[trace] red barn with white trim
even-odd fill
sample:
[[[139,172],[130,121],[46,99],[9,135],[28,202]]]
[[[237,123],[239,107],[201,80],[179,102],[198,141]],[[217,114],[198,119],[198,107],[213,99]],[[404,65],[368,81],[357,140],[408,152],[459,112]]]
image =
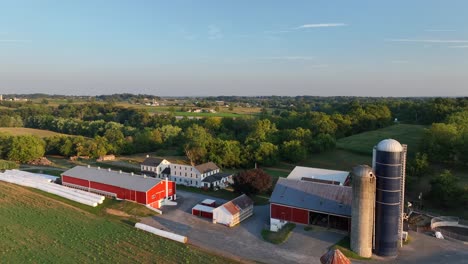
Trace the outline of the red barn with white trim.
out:
[[[176,200],[176,186],[174,182],[165,180],[126,173],[91,167],[77,166],[62,173],[62,185],[71,187],[118,198],[133,201],[156,208],[160,208],[162,203],[165,198],[172,200]]]

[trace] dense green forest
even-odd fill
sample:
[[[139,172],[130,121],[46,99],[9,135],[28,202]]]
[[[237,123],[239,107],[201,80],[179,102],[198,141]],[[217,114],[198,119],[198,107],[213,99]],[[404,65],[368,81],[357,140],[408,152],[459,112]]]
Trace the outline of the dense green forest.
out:
[[[42,98],[36,94],[33,101],[0,101],[0,127],[22,127],[48,130],[66,134],[41,138],[28,135],[0,134],[0,159],[22,163],[49,154],[67,156],[89,156],[95,158],[107,154],[123,155],[156,151],[162,149],[172,149],[185,156],[193,163],[212,161],[225,168],[249,168],[256,164],[262,166],[274,166],[280,162],[297,163],[312,154],[334,149],[337,139],[390,126],[396,122],[429,125],[420,148],[415,156],[410,158],[408,165],[408,181],[409,187],[421,177],[425,177],[431,173],[430,164],[435,163],[450,166],[468,167],[468,98],[378,98],[332,97],[220,97],[169,99],[180,103],[171,105],[171,109],[191,107],[212,107],[221,104],[239,107],[261,107],[259,114],[234,117],[177,118],[173,111],[166,113],[150,113],[147,109],[135,107],[140,100],[162,99],[154,96],[124,94],[85,98],[60,96]],[[466,205],[468,190],[450,171],[434,176],[432,195],[439,198],[444,193],[453,193],[438,201],[445,207],[461,197]],[[49,104],[49,100],[58,100],[65,103]],[[451,191],[439,189],[449,186]],[[14,166],[4,161],[5,166]]]

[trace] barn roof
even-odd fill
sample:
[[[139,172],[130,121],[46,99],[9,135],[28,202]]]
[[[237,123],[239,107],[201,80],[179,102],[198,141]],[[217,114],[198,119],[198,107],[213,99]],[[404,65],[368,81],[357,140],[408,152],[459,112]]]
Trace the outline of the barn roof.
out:
[[[351,216],[352,193],[352,189],[351,187],[314,182],[279,178],[270,199],[271,203],[279,204],[332,214],[346,216]]]
[[[195,167],[199,172],[203,174],[204,173],[215,170],[218,170],[219,168],[215,163],[211,162],[207,162],[196,166]]]
[[[146,192],[162,181],[161,179],[154,178],[150,177],[146,178],[140,175],[132,175],[132,174],[115,171],[110,171],[106,169],[101,169],[93,167],[77,166],[64,172],[61,175],[69,176],[75,178],[116,186],[131,190]]]
[[[287,177],[288,179],[303,180],[307,180],[321,182],[329,181],[330,182],[336,182],[341,185],[345,185],[346,180],[350,173],[346,171],[331,170],[325,169],[308,167],[296,166]]]
[[[160,158],[153,157],[149,157],[145,159],[142,163],[142,165],[157,167],[164,159]]]

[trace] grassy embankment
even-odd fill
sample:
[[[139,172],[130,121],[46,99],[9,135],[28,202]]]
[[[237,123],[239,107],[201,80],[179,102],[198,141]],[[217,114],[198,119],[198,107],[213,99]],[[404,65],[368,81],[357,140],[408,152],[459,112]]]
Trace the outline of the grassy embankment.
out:
[[[59,133],[47,130],[36,129],[20,127],[0,127],[0,133],[5,133],[13,136],[24,135],[33,135],[37,136],[41,138],[55,136],[61,135],[66,136],[70,136],[68,135]]]
[[[280,244],[286,241],[289,237],[291,232],[296,226],[296,224],[292,223],[287,223],[282,229],[277,232],[273,232],[264,228],[261,233],[263,239],[268,242],[275,244]]]
[[[119,263],[152,263],[156,262],[175,263],[229,263],[233,261],[209,253],[138,230],[133,227],[134,221],[128,216],[142,208],[120,208],[119,202],[110,200],[96,208],[76,205],[69,201],[65,201],[39,191],[0,182],[0,218],[2,238],[0,242],[0,259],[13,263],[37,262],[42,263],[87,263],[91,262],[102,263],[114,262]],[[112,215],[103,213],[106,207],[115,208],[125,217],[115,215],[115,210]],[[135,207],[136,203],[128,206]],[[128,212],[120,211],[119,208]]]
[[[371,258],[365,258],[360,256],[354,252],[350,250],[350,238],[348,237],[344,237],[344,238],[331,247],[335,249],[339,249],[346,257],[359,260],[368,260]]]

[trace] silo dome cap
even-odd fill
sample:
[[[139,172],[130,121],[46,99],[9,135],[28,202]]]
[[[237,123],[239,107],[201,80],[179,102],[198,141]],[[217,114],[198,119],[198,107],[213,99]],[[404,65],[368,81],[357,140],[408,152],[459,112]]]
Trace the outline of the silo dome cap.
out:
[[[378,143],[377,148],[378,151],[393,152],[402,152],[403,150],[403,148],[401,144],[397,141],[393,139],[385,139]]]

